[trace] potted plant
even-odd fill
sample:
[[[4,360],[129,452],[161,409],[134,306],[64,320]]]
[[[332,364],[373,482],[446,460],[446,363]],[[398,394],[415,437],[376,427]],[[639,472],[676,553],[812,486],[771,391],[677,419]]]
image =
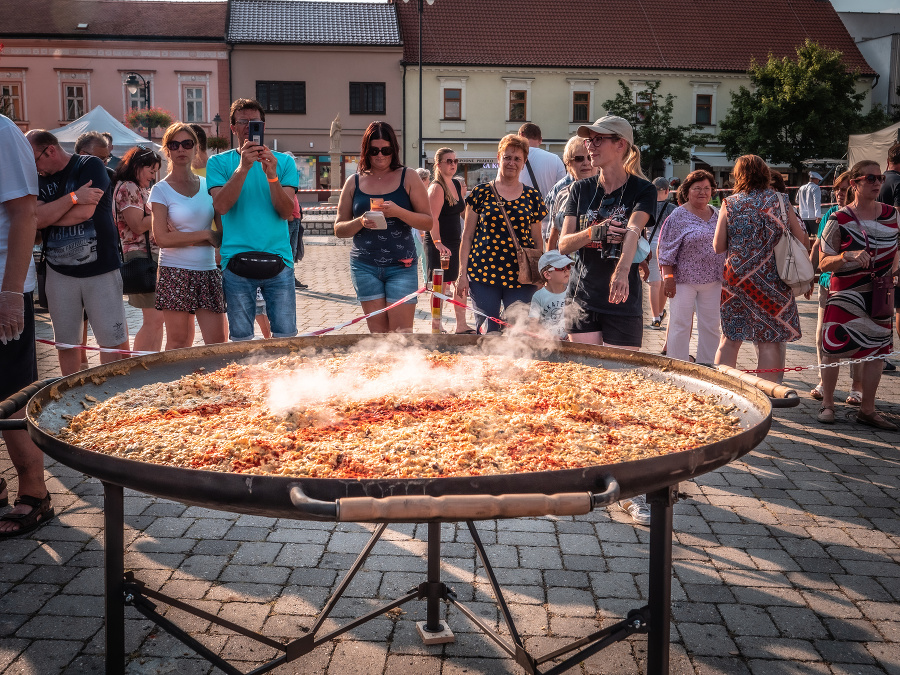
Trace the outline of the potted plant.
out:
[[[171,113],[159,107],[151,107],[149,108],[136,108],[129,111],[125,117],[125,123],[136,129],[142,128],[148,131],[148,137],[152,133],[152,129],[158,127],[164,128],[169,126],[174,119]]]
[[[209,136],[207,139],[207,148],[210,150],[215,150],[217,154],[219,151],[227,149],[229,146],[229,141],[227,138],[219,136]]]

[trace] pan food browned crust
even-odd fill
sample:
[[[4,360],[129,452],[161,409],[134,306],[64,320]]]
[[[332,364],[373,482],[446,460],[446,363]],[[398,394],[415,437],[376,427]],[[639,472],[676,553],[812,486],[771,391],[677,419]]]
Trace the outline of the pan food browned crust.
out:
[[[412,478],[442,476],[470,476],[577,468],[653,457],[698,447],[728,438],[742,431],[731,406],[720,405],[715,397],[691,393],[669,383],[654,381],[632,371],[613,371],[578,363],[417,350],[410,352],[362,352],[312,356],[293,354],[254,364],[232,364],[211,373],[195,372],[175,382],[160,382],[124,392],[100,403],[85,401],[86,409],[57,434],[61,440],[87,449],[144,462],[226,472],[331,478]]]

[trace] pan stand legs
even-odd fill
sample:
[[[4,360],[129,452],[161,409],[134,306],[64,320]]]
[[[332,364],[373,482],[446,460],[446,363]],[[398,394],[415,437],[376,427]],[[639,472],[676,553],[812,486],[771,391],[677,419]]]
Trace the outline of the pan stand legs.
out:
[[[105,574],[105,645],[106,649],[105,668],[106,675],[123,675],[125,671],[124,630],[125,601],[124,594],[124,496],[122,487],[104,482],[104,552]]]
[[[440,552],[441,522],[429,522],[427,538],[427,578],[420,591],[426,600],[426,621],[416,623],[417,630],[425,645],[432,645],[455,642],[455,637],[446,622],[439,619],[441,601],[446,597],[446,588],[440,579],[440,566],[441,556]]]
[[[669,671],[670,622],[671,616],[672,543],[673,531],[673,505],[677,498],[677,484],[648,494],[648,501],[651,507],[650,544],[649,551],[649,618],[647,675],[668,675]]]

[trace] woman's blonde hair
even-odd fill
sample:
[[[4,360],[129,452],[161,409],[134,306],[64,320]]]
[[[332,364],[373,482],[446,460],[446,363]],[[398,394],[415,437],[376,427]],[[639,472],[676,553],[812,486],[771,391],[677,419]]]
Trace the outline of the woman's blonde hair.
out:
[[[502,155],[508,148],[517,149],[522,151],[525,161],[527,161],[530,147],[528,140],[524,137],[516,134],[508,134],[501,139],[498,145],[498,157]]]
[[[569,171],[571,176],[571,169],[570,164],[576,153],[579,148],[584,152],[586,152],[584,145],[584,139],[578,136],[574,136],[568,140],[564,149],[563,156],[563,161],[566,167],[567,171]]]
[[[642,179],[647,180],[641,169],[641,159],[640,150],[635,144],[629,144],[630,146],[623,160],[624,167],[626,172]],[[625,139],[627,144],[627,139]]]
[[[439,169],[439,165],[445,156],[456,151],[450,148],[444,147],[439,149],[435,152],[434,161],[435,166],[433,172],[434,181],[438,183],[444,192],[446,202],[451,206],[455,205],[458,201],[456,193],[447,183]]]

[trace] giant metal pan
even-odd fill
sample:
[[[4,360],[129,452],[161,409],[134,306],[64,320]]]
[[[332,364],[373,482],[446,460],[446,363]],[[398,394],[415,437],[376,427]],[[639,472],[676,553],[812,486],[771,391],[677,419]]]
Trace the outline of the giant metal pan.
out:
[[[329,502],[350,497],[384,498],[393,496],[514,495],[596,492],[607,487],[609,474],[618,481],[622,498],[656,490],[710,471],[737,459],[761,443],[771,425],[771,407],[767,396],[755,388],[716,370],[649,354],[570,343],[543,343],[540,357],[553,361],[572,361],[612,369],[634,369],[655,380],[670,380],[690,391],[717,394],[723,402],[733,403],[743,431],[727,440],[660,457],[576,469],[487,476],[409,479],[323,479],[248,475],[197,470],[144,463],[98,453],[62,442],[51,434],[68,424],[63,415],[75,415],[84,409],[81,403],[87,393],[100,401],[121,392],[153,382],[172,381],[199,368],[216,369],[231,362],[279,355],[302,350],[352,349],[366,340],[381,339],[363,334],[231,343],[165,352],[120,361],[65,377],[35,394],[27,405],[28,430],[35,443],[53,459],[106,482],[188,504],[229,511],[275,517],[311,517],[299,513],[291,500],[291,489],[298,486],[311,499]],[[449,351],[478,348],[490,351],[506,344],[503,339],[487,339],[474,336],[412,335],[408,342],[427,348]]]

